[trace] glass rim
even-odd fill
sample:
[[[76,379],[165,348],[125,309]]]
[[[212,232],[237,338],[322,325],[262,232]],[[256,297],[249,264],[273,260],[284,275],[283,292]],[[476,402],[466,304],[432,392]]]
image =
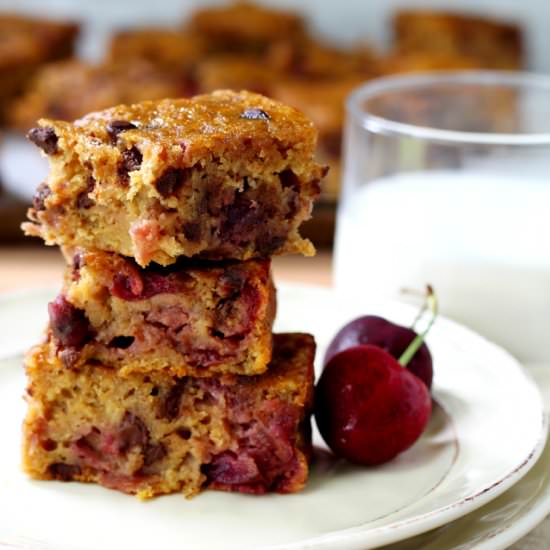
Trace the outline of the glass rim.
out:
[[[538,89],[548,93],[550,98],[550,76],[526,72],[483,70],[456,70],[454,71],[436,71],[384,77],[369,81],[355,89],[346,99],[346,111],[366,129],[381,134],[412,137],[425,140],[463,144],[512,145],[550,145],[550,132],[524,133],[489,133],[460,131],[400,122],[372,114],[361,107],[361,102],[388,91],[405,90],[432,84],[467,84],[500,85],[518,89],[525,88]]]

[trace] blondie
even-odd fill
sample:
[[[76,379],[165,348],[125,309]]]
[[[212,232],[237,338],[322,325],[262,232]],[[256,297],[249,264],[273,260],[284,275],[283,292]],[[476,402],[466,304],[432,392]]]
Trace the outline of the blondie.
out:
[[[273,70],[261,59],[239,55],[217,55],[204,60],[199,63],[196,70],[196,82],[201,92],[211,92],[217,89],[231,89],[238,90],[242,89],[263,94],[272,97],[272,88],[274,83],[281,79],[281,74],[277,71]]]
[[[275,334],[274,358],[266,374],[254,376],[226,376],[218,378],[177,378],[164,373],[134,374],[123,377],[107,365],[95,362],[82,365],[79,369],[69,369],[58,359],[49,355],[44,345],[33,348],[26,358],[28,412],[24,424],[23,466],[32,478],[93,482],[144,498],[177,491],[190,496],[206,488],[261,494],[270,491],[286,493],[300,490],[307,480],[310,449],[310,413],[312,404],[314,340],[311,336],[303,334]]]
[[[109,46],[109,59],[113,62],[125,62],[139,59],[178,70],[192,68],[199,57],[203,55],[204,50],[203,41],[195,35],[161,27],[146,27],[142,28],[123,30],[119,31],[112,36]]]
[[[37,69],[44,64],[51,61],[68,57],[72,54],[79,27],[76,23],[50,20],[13,14],[0,14],[0,122],[4,122],[5,117],[9,115],[11,108],[11,102],[23,91]]]
[[[132,59],[124,61],[94,65],[86,62],[74,60],[59,62],[46,65],[38,71],[23,95],[15,101],[9,119],[10,125],[24,132],[35,126],[39,118],[49,118],[67,121],[71,121],[88,113],[122,103],[134,103],[147,99],[159,99],[189,95],[189,84],[183,73],[177,73],[143,60]]]
[[[478,62],[484,68],[520,70],[524,63],[523,57],[524,51],[522,31],[516,24],[478,16],[423,10],[403,10],[395,16],[393,26],[397,50],[404,54],[414,54],[429,53],[450,58],[455,57],[468,57]]]
[[[211,259],[245,259],[285,253],[314,254],[313,245],[300,237],[298,230],[302,222],[310,217],[313,202],[320,193],[320,183],[327,170],[314,161],[317,134],[312,122],[297,110],[257,94],[246,92],[220,91],[188,99],[149,101],[93,113],[73,123],[44,120],[28,136],[49,157],[51,169],[48,179],[39,189],[29,215],[32,222],[25,225],[25,233],[43,237],[46,243],[110,251],[133,257],[141,267],[153,262],[167,266],[183,256]]]
[[[73,265],[67,268],[63,291],[49,306],[50,322],[49,326],[50,354],[60,359],[67,368],[76,368],[87,362],[98,361],[117,369],[120,373],[161,371],[178,376],[217,376],[227,373],[250,375],[264,372],[271,358],[272,348],[271,331],[275,314],[275,291],[271,277],[269,260],[230,261],[221,263],[194,262],[183,258],[173,265],[162,268],[153,265],[141,269],[133,260],[110,253],[81,251],[74,254]]]
[[[199,35],[205,40],[210,51],[217,53],[237,52],[257,54],[264,53],[274,42],[282,40],[300,40],[305,31],[303,18],[295,12],[280,10],[254,4],[249,2],[239,1],[226,6],[216,6],[203,8],[194,12],[188,26],[190,31]]]

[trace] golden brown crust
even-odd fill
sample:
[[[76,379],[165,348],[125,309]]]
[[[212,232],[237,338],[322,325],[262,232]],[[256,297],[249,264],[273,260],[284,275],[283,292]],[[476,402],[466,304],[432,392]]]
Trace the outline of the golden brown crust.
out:
[[[73,123],[41,120],[41,129],[34,131],[35,142],[48,150],[51,167],[47,197],[29,212],[32,224],[26,226],[27,233],[42,236],[48,244],[101,249],[133,257],[143,267],[152,261],[163,265],[171,264],[180,256],[199,256],[210,259],[244,259],[296,252],[310,255],[315,252],[310,242],[299,237],[298,228],[310,215],[313,201],[319,194],[319,184],[326,171],[313,160],[317,134],[312,123],[297,110],[257,94],[246,92],[220,91],[188,99],[143,102],[91,114]],[[50,148],[43,140],[49,138]],[[78,199],[85,196],[84,204]]]
[[[37,479],[55,479],[94,482],[144,498],[171,492],[181,492],[190,497],[206,487],[244,492],[263,493],[267,491],[294,492],[302,489],[307,478],[307,457],[310,452],[309,418],[312,405],[314,340],[308,334],[277,335],[273,362],[267,374],[249,377],[227,376],[219,380],[186,378],[178,379],[158,373],[120,378],[115,371],[98,364],[86,365],[77,371],[68,369],[58,360],[50,356],[45,346],[37,346],[30,351],[26,359],[28,412],[24,423],[23,468],[30,476]]]
[[[164,148],[173,161],[182,160],[192,165],[215,152],[223,152],[233,156],[246,154],[246,148],[251,149],[256,154],[263,152],[263,147],[286,147],[297,149],[307,157],[316,140],[316,132],[310,120],[297,110],[257,94],[241,91],[221,90],[187,99],[156,101],[146,101],[132,105],[120,105],[104,111],[90,114],[73,124],[51,121],[42,121],[41,126],[52,125],[65,139],[79,143],[87,142],[92,149],[94,139],[107,143],[111,141],[107,126],[109,122],[121,120],[130,121],[138,127],[126,131],[119,137],[129,144]],[[245,115],[249,109],[261,109],[270,117],[255,119]],[[249,138],[250,142],[243,143],[244,138]],[[258,120],[264,124],[253,124]]]

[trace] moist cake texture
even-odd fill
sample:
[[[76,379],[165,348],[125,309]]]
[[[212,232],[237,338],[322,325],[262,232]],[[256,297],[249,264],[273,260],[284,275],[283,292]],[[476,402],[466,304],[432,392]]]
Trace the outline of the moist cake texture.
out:
[[[40,120],[40,127],[31,130],[29,137],[49,157],[51,170],[47,181],[40,186],[29,214],[32,223],[25,224],[26,234],[44,237],[46,243],[109,251],[132,257],[142,266],[154,262],[168,266],[180,256],[194,256],[206,259],[245,259],[287,253],[314,254],[313,245],[300,237],[298,230],[302,222],[310,217],[313,201],[320,193],[320,182],[327,170],[314,162],[317,134],[312,122],[295,109],[253,93],[220,91],[188,99],[149,101],[93,113],[75,122]]]
[[[132,374],[124,377],[106,364],[88,363],[76,369],[69,369],[58,359],[49,355],[44,344],[31,349],[26,359],[28,412],[24,424],[23,467],[32,478],[93,482],[144,498],[178,491],[190,497],[205,488],[260,494],[270,491],[288,493],[301,490],[307,478],[310,449],[310,413],[312,404],[314,340],[311,336],[303,334],[275,334],[274,358],[268,372],[255,376],[225,376],[217,378],[173,377],[164,373]]]
[[[276,306],[269,260],[250,260],[243,262],[194,262],[184,258],[169,267],[150,266],[142,269],[131,259],[104,252],[79,251],[74,255],[72,265],[67,268],[63,291],[49,306],[49,354],[57,358],[68,368],[75,369],[87,363],[100,362],[118,370],[122,376],[132,372],[146,373],[156,371],[178,376],[217,376],[228,373],[250,375],[264,372],[271,358],[272,348],[272,328]]]

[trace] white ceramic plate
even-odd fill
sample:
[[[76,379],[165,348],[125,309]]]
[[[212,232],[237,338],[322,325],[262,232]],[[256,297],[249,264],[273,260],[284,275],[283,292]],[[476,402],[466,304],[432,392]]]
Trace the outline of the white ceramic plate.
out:
[[[367,549],[401,540],[441,526],[485,504],[516,483],[532,467],[544,447],[546,429],[540,392],[516,361],[504,351],[459,325],[441,318],[428,339],[435,361],[435,397],[439,404],[426,434],[414,447],[389,464],[373,469],[352,467],[320,451],[306,490],[298,495],[257,497],[208,492],[188,502],[177,494],[145,503],[96,486],[30,481],[19,472],[19,424],[25,408],[21,398],[24,381],[19,359],[3,360],[0,369],[0,417],[3,423],[0,474],[0,542],[36,549],[158,548],[215,549]],[[339,300],[328,290],[283,286],[279,288],[278,330],[300,330],[314,333],[319,343],[320,358],[330,337],[346,321],[366,310]],[[11,352],[37,339],[49,293],[5,297],[0,304],[0,335],[9,330]],[[416,311],[395,303],[367,308],[407,325],[414,317]],[[4,336],[0,336],[0,350],[5,348]]]
[[[477,510],[445,526],[429,532],[383,548],[383,550],[460,550],[470,549],[483,550],[501,550],[509,547],[532,530],[550,514],[550,441],[547,441],[545,449],[536,464],[521,480],[499,497]],[[534,377],[543,394],[547,413],[550,412],[550,364],[528,367],[527,369]],[[525,548],[531,548],[526,542]]]

